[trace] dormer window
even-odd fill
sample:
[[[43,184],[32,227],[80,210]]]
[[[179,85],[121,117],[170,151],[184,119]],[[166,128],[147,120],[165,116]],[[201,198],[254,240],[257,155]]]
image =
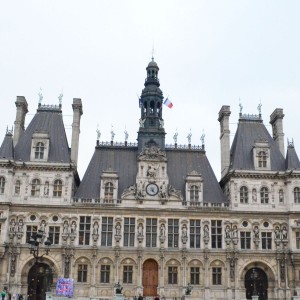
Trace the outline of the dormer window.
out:
[[[103,202],[104,203],[116,203],[118,196],[118,179],[117,172],[114,171],[110,169],[108,170],[103,172],[101,176],[101,180],[100,185],[101,186],[100,193],[100,198]]]
[[[257,159],[258,157],[258,167],[261,168],[266,168],[267,166],[267,156],[265,151],[260,151],[258,154]]]
[[[270,152],[270,148],[267,140],[258,140],[260,141],[255,141],[255,144],[253,150],[253,156],[254,166],[256,170],[270,170],[271,168]]]
[[[44,143],[40,142],[39,141],[36,145],[35,150],[35,159],[41,160],[44,159],[44,152],[45,148]]]
[[[299,205],[300,201],[300,189],[299,187],[295,187],[294,190],[294,203],[298,203]]]
[[[5,188],[5,178],[4,177],[0,177],[0,194],[4,194]]]
[[[49,134],[44,132],[34,132],[32,136],[31,154],[30,159],[32,161],[39,161],[39,162],[48,160],[49,148]]]
[[[260,195],[261,203],[264,204],[268,204],[269,202],[269,192],[267,187],[262,187],[260,191]]]
[[[186,186],[185,184],[186,192],[186,202],[190,204],[191,205],[197,205],[195,206],[201,205],[199,204],[203,202],[203,180],[201,174],[197,173],[196,171],[192,171],[191,173],[186,176]]]
[[[198,203],[199,199],[199,187],[195,185],[192,185],[190,189],[190,200],[193,201],[197,201]]]
[[[56,197],[61,197],[62,195],[62,181],[60,180],[56,180],[54,181],[53,190],[53,196]]]
[[[39,196],[40,194],[40,180],[38,179],[33,179],[32,181],[31,192],[31,196]]]
[[[107,182],[105,185],[104,197],[104,201],[108,203],[112,202],[113,198],[113,192],[114,188],[112,183],[111,182]]]

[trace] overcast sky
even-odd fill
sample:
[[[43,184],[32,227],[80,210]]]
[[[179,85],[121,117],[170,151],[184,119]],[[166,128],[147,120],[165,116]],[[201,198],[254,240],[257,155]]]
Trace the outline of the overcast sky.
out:
[[[109,142],[111,127],[115,133],[115,141],[124,141],[124,129],[128,130],[130,143],[136,141],[140,114],[137,95],[141,94],[146,74],[145,68],[151,59],[153,46],[155,60],[160,68],[159,75],[162,91],[173,103],[173,109],[164,107],[163,114],[166,132],[166,144],[173,143],[173,135],[178,130],[178,144],[188,144],[187,136],[191,129],[193,145],[201,145],[200,137],[204,132],[207,155],[218,179],[220,178],[220,154],[218,113],[222,105],[230,105],[232,112],[230,120],[232,139],[237,126],[239,110],[239,98],[243,108],[243,113],[258,114],[257,108],[261,100],[263,120],[270,130],[269,117],[275,108],[283,108],[285,113],[284,124],[285,139],[293,139],[296,149],[300,155],[299,117],[300,79],[300,1],[284,0],[252,0],[200,1],[154,0],[150,1],[136,0],[96,1],[56,0],[49,1],[13,0],[0,2],[0,139],[3,140],[7,126],[12,127],[15,119],[15,100],[18,95],[25,96],[29,105],[29,112],[26,119],[26,126],[35,113],[38,105],[40,87],[43,95],[43,104],[58,104],[58,96],[63,91],[63,112],[68,138],[71,134],[72,114],[72,98],[81,98],[83,103],[79,156],[79,172],[82,177],[94,151],[97,125],[101,133],[101,140]]]

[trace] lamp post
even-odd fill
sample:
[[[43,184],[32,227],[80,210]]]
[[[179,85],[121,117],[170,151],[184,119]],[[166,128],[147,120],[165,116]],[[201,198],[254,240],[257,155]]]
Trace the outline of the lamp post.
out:
[[[44,243],[46,247],[42,250],[46,251],[41,255],[40,254],[40,245],[42,244],[45,237],[45,233],[44,230],[39,229],[37,232],[30,237],[29,244],[30,253],[32,254],[35,259],[34,268],[34,282],[32,296],[31,300],[39,300],[37,299],[38,277],[38,265],[39,261],[44,255],[48,255],[48,254],[50,250],[49,248],[51,244],[51,242],[48,237]]]

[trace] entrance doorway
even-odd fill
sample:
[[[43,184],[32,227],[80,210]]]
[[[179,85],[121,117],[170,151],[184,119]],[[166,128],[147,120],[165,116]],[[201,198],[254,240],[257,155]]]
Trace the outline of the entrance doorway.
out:
[[[43,263],[37,263],[33,265],[33,267],[29,270],[28,279],[28,300],[45,300],[46,298],[46,292],[49,291],[53,281],[53,277],[52,270],[47,264]]]
[[[255,295],[255,290],[257,295],[259,296],[259,300],[267,300],[268,298],[268,279],[266,274],[262,269],[258,268],[251,268],[246,272],[245,277],[246,298],[248,299],[252,299],[252,295]]]
[[[152,259],[151,259],[144,261],[143,268],[142,282],[143,288],[143,293],[144,297],[151,296],[153,296],[152,297],[157,295],[158,279],[158,265],[156,261]]]

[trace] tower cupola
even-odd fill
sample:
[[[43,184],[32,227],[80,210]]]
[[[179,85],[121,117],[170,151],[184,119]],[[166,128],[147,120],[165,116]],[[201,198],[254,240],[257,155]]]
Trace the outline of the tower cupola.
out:
[[[152,59],[146,68],[147,74],[147,78],[145,79],[144,88],[141,95],[140,100],[141,116],[139,122],[138,140],[138,144],[139,152],[141,152],[146,145],[150,144],[155,145],[164,151],[165,145],[165,138],[164,121],[162,117],[162,112],[163,94],[159,87],[160,85],[158,75],[159,67],[152,56]]]

